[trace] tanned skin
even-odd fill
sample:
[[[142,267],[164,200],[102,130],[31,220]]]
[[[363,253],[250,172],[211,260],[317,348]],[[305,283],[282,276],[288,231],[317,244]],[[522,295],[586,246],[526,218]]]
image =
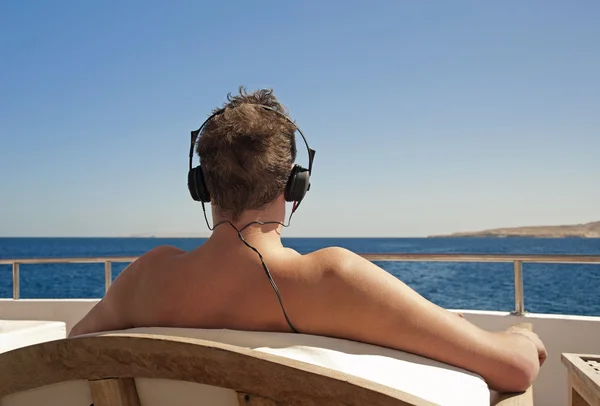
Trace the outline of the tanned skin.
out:
[[[536,334],[525,330],[512,328],[504,332],[488,332],[425,299],[401,281],[369,261],[345,249],[334,247],[303,255],[283,246],[280,235],[281,226],[274,225],[260,226],[255,224],[242,232],[246,240],[261,252],[280,291],[285,308],[294,326],[302,333],[350,339],[415,353],[469,370],[482,376],[491,388],[503,392],[523,391],[531,385],[546,357],[546,350]],[[141,256],[118,276],[104,297],[70,332],[70,337],[87,333],[141,327],[158,327],[225,328],[229,329],[290,332],[275,294],[267,278],[257,255],[240,241],[235,230],[226,223],[216,228],[204,244],[188,253],[172,246],[158,247]],[[235,225],[240,228],[252,221],[283,221],[285,216],[285,200],[281,195],[264,210],[246,211]],[[213,206],[213,223],[223,220]]]

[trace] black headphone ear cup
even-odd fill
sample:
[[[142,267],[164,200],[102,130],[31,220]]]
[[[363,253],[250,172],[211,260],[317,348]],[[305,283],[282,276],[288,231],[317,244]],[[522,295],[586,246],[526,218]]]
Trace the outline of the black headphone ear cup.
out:
[[[287,184],[284,195],[286,201],[291,202],[299,202],[303,199],[310,187],[310,175],[307,169],[302,167],[298,165],[294,165]]]
[[[193,168],[189,170],[188,175],[188,179],[187,183],[189,192],[191,196],[194,201],[200,201],[199,197],[196,191],[195,180],[195,169],[197,168]]]
[[[189,171],[188,176],[188,188],[191,196],[193,200],[207,203],[211,201],[210,193],[208,191],[201,166],[197,166]]]

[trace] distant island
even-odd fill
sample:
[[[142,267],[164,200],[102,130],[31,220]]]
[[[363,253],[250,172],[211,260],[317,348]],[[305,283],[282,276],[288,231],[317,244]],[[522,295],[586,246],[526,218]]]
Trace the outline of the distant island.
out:
[[[566,238],[570,237],[581,238],[600,238],[600,221],[583,224],[571,225],[543,226],[534,226],[507,228],[502,228],[470,232],[459,232],[447,235],[438,235],[430,236],[430,238],[457,237],[493,237],[497,238],[516,237],[560,238]]]

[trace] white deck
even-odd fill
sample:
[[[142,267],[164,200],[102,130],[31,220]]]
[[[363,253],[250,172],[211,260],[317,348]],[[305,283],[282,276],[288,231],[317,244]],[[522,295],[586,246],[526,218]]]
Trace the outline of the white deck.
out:
[[[569,316],[561,315],[527,314],[523,316],[514,316],[506,312],[494,312],[461,310],[467,319],[484,329],[493,330],[501,330],[513,324],[521,322],[529,322],[533,324],[533,329],[543,340],[547,347],[549,357],[534,385],[534,398],[536,406],[561,406],[567,404],[568,399],[566,370],[561,363],[560,354],[565,352],[576,353],[591,353],[600,354],[600,317]],[[64,321],[67,326],[67,331],[90,310],[97,300],[80,299],[74,300],[65,299],[45,300],[24,300],[0,299],[0,318],[4,319],[25,320],[45,320]]]

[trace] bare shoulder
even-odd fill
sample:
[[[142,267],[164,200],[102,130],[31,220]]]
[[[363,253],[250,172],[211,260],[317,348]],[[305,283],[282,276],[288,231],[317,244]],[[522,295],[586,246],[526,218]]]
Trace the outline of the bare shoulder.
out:
[[[375,292],[383,287],[397,286],[402,282],[377,265],[354,252],[342,247],[334,246],[318,250],[303,256],[304,268],[317,273],[320,277],[320,282],[316,292],[325,302],[320,304],[326,307],[339,306],[348,301],[360,306],[361,302],[377,299],[380,295]],[[371,294],[356,294],[362,290],[368,285],[372,286]]]
[[[139,257],[123,270],[113,282],[104,297],[92,308],[90,312],[75,325],[69,334],[71,336],[92,332],[122,329],[131,327],[132,313],[132,301],[140,296],[135,294],[140,286],[148,287],[148,278],[137,277],[142,273],[151,272],[160,268],[168,260],[186,252],[174,246],[159,246],[150,250]]]
[[[333,246],[318,250],[306,255],[307,259],[316,263],[319,264],[323,271],[327,271],[330,273],[343,273],[350,272],[358,267],[365,266],[375,266],[370,262],[352,251],[342,247]]]
[[[358,255],[347,249],[336,246],[329,247],[323,248],[306,255],[311,256],[317,258],[321,260],[334,260],[343,259],[351,255]]]
[[[141,260],[164,258],[180,255],[185,253],[185,251],[177,247],[169,245],[158,246],[153,248],[138,258]]]
[[[113,299],[113,296],[125,296],[129,301],[130,292],[134,291],[139,288],[140,284],[139,279],[143,273],[145,282],[146,283],[150,282],[147,278],[148,274],[159,275],[164,269],[171,269],[171,263],[186,253],[185,251],[173,246],[165,245],[155,247],[140,256],[122,271],[116,279],[107,294],[107,299]]]
[[[156,268],[156,265],[162,263],[163,260],[167,260],[185,254],[186,252],[174,246],[166,245],[161,245],[153,248],[140,256],[128,267],[123,272],[124,274],[128,273],[132,273],[135,271],[142,271],[153,268]]]

